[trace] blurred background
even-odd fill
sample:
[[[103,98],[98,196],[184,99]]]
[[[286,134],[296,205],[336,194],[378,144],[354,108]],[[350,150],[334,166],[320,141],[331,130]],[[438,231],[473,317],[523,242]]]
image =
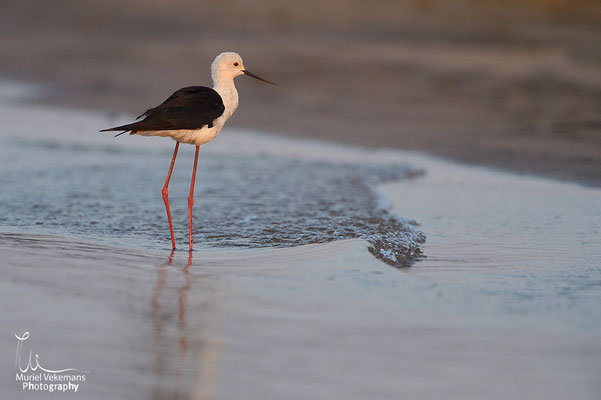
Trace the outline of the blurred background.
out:
[[[55,105],[136,114],[164,100],[175,90],[186,85],[210,85],[210,63],[219,52],[229,50],[240,52],[248,69],[281,84],[275,88],[242,78],[237,79],[242,105],[228,125],[367,146],[422,150],[461,161],[601,185],[601,3],[597,0],[377,0],[231,1],[159,0],[48,1],[2,0],[0,4],[0,78],[41,82],[46,89],[43,102]]]

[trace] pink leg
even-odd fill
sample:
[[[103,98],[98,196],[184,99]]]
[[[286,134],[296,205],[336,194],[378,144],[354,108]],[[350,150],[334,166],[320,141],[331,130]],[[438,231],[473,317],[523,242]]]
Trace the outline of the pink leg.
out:
[[[175,250],[176,248],[172,223],[169,204],[168,199],[168,187],[170,180],[175,161],[179,146],[179,142],[177,142],[174,150],[173,157],[171,162],[169,171],[164,185],[162,189],[162,194],[164,201],[168,218],[169,225],[172,243],[172,249]]]
[[[199,150],[200,145],[197,145],[195,155],[194,164],[189,196],[188,200],[189,216],[189,245],[190,251],[192,251],[193,245],[192,222],[192,209],[194,202],[193,196],[194,190],[195,180],[197,165]]]

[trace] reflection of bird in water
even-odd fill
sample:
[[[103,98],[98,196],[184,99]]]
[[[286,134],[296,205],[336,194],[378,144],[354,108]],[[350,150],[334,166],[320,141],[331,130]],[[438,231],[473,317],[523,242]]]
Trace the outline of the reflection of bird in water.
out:
[[[155,330],[154,341],[154,346],[156,357],[156,361],[154,369],[154,374],[159,377],[162,373],[165,365],[164,360],[163,347],[161,344],[161,335],[163,328],[163,323],[164,321],[161,315],[161,304],[159,300],[161,292],[167,281],[167,272],[166,265],[162,265],[158,267],[156,284],[155,285],[152,293],[151,302],[152,316]],[[171,256],[168,262],[172,262]]]
[[[192,227],[192,213],[194,186],[200,145],[214,139],[237,108],[239,102],[238,93],[234,84],[234,78],[241,75],[246,75],[268,83],[273,83],[258,76],[245,69],[242,59],[236,52],[226,52],[218,55],[211,65],[211,71],[213,82],[213,88],[198,86],[186,87],[177,91],[161,104],[148,110],[138,117],[143,119],[137,122],[102,130],[106,131],[124,131],[117,135],[127,132],[138,135],[170,137],[177,141],[167,177],[162,192],[168,218],[173,250],[176,248],[168,199],[168,187],[178,149],[180,143],[194,144],[196,148],[190,191],[188,199],[189,219],[189,249],[193,248]]]
[[[166,373],[168,366],[167,355],[165,350],[167,347],[163,342],[163,334],[165,319],[161,313],[162,309],[162,305],[160,299],[162,292],[167,283],[168,268],[173,265],[175,251],[172,251],[166,263],[158,267],[157,278],[152,294],[151,300],[152,314],[155,327],[155,338],[154,343],[156,358],[154,371],[157,384],[161,382]],[[186,329],[186,311],[187,295],[191,286],[192,280],[189,270],[192,263],[192,253],[190,250],[187,263],[183,269],[185,282],[177,291],[179,314],[178,313],[177,331],[179,336],[178,345],[178,361],[176,371],[176,383],[179,384],[184,364],[185,357],[188,352],[188,335]],[[178,398],[177,391],[174,398]],[[153,392],[158,393],[159,389]]]
[[[179,383],[183,366],[184,357],[188,350],[188,338],[186,328],[186,313],[187,295],[191,285],[191,278],[189,270],[192,262],[192,251],[189,252],[188,262],[186,266],[183,270],[185,279],[185,284],[178,289],[179,319],[178,317],[178,330],[180,334],[179,345],[179,354],[178,367],[176,373],[176,381]]]

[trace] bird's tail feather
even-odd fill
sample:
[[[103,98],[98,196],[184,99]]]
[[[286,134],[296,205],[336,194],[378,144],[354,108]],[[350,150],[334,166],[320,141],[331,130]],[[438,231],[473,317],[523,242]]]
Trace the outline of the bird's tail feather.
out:
[[[115,131],[122,131],[122,132],[114,136],[118,136],[128,131],[133,131],[140,127],[140,122],[134,122],[136,123],[132,123],[124,125],[106,129],[100,130],[100,132]]]

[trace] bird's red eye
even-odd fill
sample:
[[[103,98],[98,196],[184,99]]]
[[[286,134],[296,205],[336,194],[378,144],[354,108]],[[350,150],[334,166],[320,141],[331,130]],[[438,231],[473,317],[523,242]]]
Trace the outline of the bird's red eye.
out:
[[[233,64],[234,66],[238,66],[240,64],[238,62],[234,62]]]

